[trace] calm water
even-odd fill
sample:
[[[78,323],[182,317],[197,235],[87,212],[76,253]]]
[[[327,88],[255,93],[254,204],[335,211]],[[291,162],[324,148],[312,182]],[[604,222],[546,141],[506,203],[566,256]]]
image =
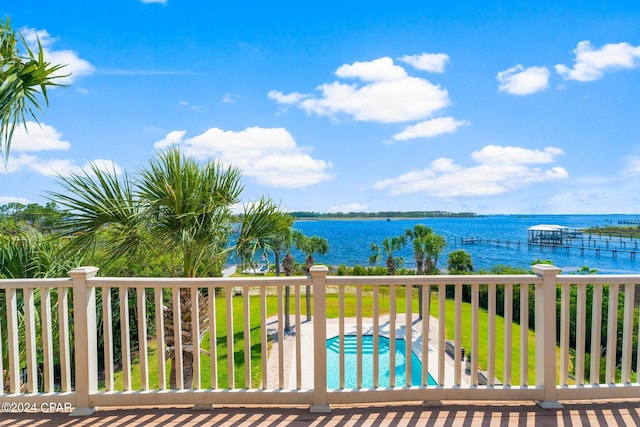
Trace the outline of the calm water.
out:
[[[357,384],[357,343],[355,335],[345,335],[345,388],[355,388]],[[339,389],[339,351],[340,347],[339,336],[327,340],[327,387],[331,389]],[[364,335],[362,346],[362,388],[368,388],[373,387],[373,335]],[[389,356],[389,339],[380,335],[379,340],[378,356],[379,364],[378,374],[380,387],[388,387],[390,383]],[[398,338],[396,342],[395,360],[396,364],[395,373],[395,386],[406,386],[406,363],[405,358],[406,343],[404,339]],[[411,368],[412,385],[421,385],[421,378],[422,364],[419,358],[412,351]],[[429,374],[428,385],[436,385],[435,381]]]
[[[412,229],[415,224],[424,224],[445,237],[448,243],[438,263],[439,268],[446,268],[448,253],[462,248],[471,255],[476,269],[488,269],[498,263],[516,267],[529,267],[532,261],[539,259],[548,259],[552,261],[565,272],[572,272],[584,266],[596,269],[601,273],[640,273],[640,253],[632,261],[629,253],[619,253],[614,259],[610,251],[604,251],[604,242],[600,242],[603,249],[598,258],[594,252],[586,250],[583,256],[578,249],[571,249],[568,254],[562,249],[545,248],[541,250],[536,246],[529,250],[527,243],[527,228],[539,224],[554,224],[577,228],[612,225],[617,225],[619,220],[638,220],[636,215],[534,215],[530,216],[485,216],[473,218],[441,218],[377,220],[339,220],[297,221],[293,226],[308,236],[315,235],[327,238],[331,250],[325,255],[316,255],[316,262],[337,266],[342,264],[350,266],[357,265],[368,266],[371,243],[381,244],[385,237],[397,236],[403,234],[407,228]],[[481,244],[461,244],[461,238],[489,239],[516,242],[523,242],[520,248]],[[412,252],[409,245],[399,253],[405,260],[405,267],[415,268]],[[297,262],[303,262],[304,258],[301,254],[294,254]],[[613,246],[620,245],[615,238],[609,243]],[[626,247],[631,248],[634,243],[630,241]]]

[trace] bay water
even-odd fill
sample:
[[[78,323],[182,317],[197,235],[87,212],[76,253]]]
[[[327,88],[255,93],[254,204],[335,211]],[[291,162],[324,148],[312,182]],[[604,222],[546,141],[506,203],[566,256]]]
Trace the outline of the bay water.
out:
[[[616,274],[627,274],[640,273],[640,248],[634,259],[628,251],[640,246],[640,240],[606,238],[589,242],[589,235],[583,235],[584,240],[577,239],[569,249],[545,247],[527,244],[529,227],[542,224],[560,225],[578,229],[589,227],[616,225],[625,221],[638,221],[637,215],[490,215],[465,218],[449,217],[409,219],[308,220],[295,221],[293,227],[308,236],[316,235],[327,239],[330,248],[327,254],[315,256],[316,263],[337,266],[341,265],[352,266],[356,265],[369,266],[372,242],[380,246],[384,238],[402,235],[417,224],[424,224],[445,238],[447,244],[437,264],[441,270],[446,269],[448,253],[461,249],[467,251],[471,256],[476,270],[487,270],[499,264],[515,267],[529,268],[535,259],[550,260],[565,273],[570,273],[587,266],[601,273]],[[416,267],[410,243],[405,248],[396,254],[404,258],[406,268]],[[579,250],[580,243],[597,245],[601,249],[598,256],[595,250]],[[463,244],[461,239],[475,239],[484,243]],[[297,262],[304,263],[304,255],[293,252]],[[487,240],[500,240],[503,244],[486,243]],[[612,251],[613,247],[620,249],[614,258]],[[506,241],[510,242],[509,246],[504,245]],[[515,242],[520,242],[519,249]],[[384,265],[383,258],[379,265]]]

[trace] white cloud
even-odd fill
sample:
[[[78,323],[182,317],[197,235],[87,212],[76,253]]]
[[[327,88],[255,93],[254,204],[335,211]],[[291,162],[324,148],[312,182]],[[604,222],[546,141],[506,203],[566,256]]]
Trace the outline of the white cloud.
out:
[[[589,41],[581,41],[574,50],[575,56],[573,68],[569,68],[565,65],[559,64],[555,66],[556,71],[560,74],[567,80],[575,80],[583,82],[596,80],[601,78],[605,71],[620,69],[630,69],[640,67],[640,46],[633,46],[629,43],[623,42],[615,44],[607,44],[598,49],[593,47]]]
[[[162,140],[155,143],[154,147],[161,148],[180,143],[184,153],[197,158],[216,158],[226,164],[230,164],[242,170],[244,175],[254,178],[258,183],[268,186],[286,188],[304,188],[333,178],[327,171],[333,166],[329,162],[312,158],[305,149],[299,147],[290,133],[284,128],[266,128],[253,127],[237,132],[212,128],[197,136],[184,139],[185,131],[175,131],[170,133]]]
[[[472,158],[479,163],[485,164],[496,165],[505,164],[509,165],[514,164],[531,164],[550,163],[554,161],[555,157],[564,154],[561,149],[554,147],[547,147],[543,150],[533,150],[519,147],[509,146],[505,146],[487,145],[480,150],[472,152]]]
[[[305,99],[310,97],[310,95],[307,95],[296,92],[291,93],[286,95],[279,91],[275,90],[271,90],[268,94],[268,98],[276,100],[279,104],[296,104]]]
[[[142,3],[147,4],[161,4],[166,5],[168,1],[169,0],[138,0]]]
[[[161,140],[154,143],[154,148],[159,149],[164,149],[171,146],[181,144],[186,133],[183,129],[182,131],[173,131],[167,134],[165,138]]]
[[[123,174],[123,169],[118,165],[114,161],[105,159],[94,159],[91,163],[100,170],[103,171],[114,172],[118,175]],[[86,171],[88,164],[83,167]]]
[[[39,124],[33,121],[29,121],[22,125],[16,126],[13,137],[11,146],[12,152],[36,152],[46,150],[68,150],[71,145],[68,141],[61,140],[62,134],[53,127],[43,123]]]
[[[414,68],[434,73],[444,73],[446,64],[449,60],[449,55],[442,53],[437,53],[433,54],[427,53],[423,53],[419,55],[406,55],[399,58],[398,59],[413,66]]]
[[[18,172],[27,168],[33,163],[37,160],[37,156],[31,155],[27,155],[23,154],[23,155],[16,156],[10,155],[5,166],[6,167],[0,167],[0,174],[9,174]]]
[[[331,206],[328,210],[329,213],[340,213],[361,212],[365,212],[368,207],[366,204],[354,203],[349,203],[351,204],[335,205]]]
[[[366,82],[375,82],[404,79],[408,76],[405,70],[401,67],[394,64],[392,59],[388,57],[384,57],[372,61],[358,62],[351,64],[345,64],[339,67],[335,72],[336,76],[345,79],[350,78],[359,79]]]
[[[71,50],[53,50],[49,47],[54,44],[56,39],[51,37],[46,30],[37,30],[30,28],[22,28],[21,32],[28,44],[35,53],[37,48],[37,40],[39,39],[43,48],[45,60],[53,64],[65,64],[65,66],[54,75],[61,76],[70,75],[55,80],[60,84],[71,84],[79,77],[85,75],[91,75],[95,72],[95,67],[87,61],[79,57],[77,53]]]
[[[530,150],[518,147],[508,147],[488,146],[471,154],[480,165],[465,168],[456,164],[451,159],[441,158],[434,161],[424,170],[409,172],[396,177],[374,183],[374,189],[385,191],[392,195],[412,194],[418,192],[444,199],[463,196],[483,196],[503,194],[533,183],[561,180],[569,177],[568,172],[563,168],[558,166],[545,169],[529,166],[533,164],[554,162],[556,156],[562,154],[561,150],[551,147],[542,150]]]
[[[452,117],[442,117],[425,121],[409,126],[402,131],[394,135],[392,139],[399,141],[417,138],[431,138],[446,133],[455,133],[459,127],[469,124],[467,121],[463,121],[457,120]]]
[[[33,172],[50,177],[61,175],[65,176],[71,173],[80,173],[84,170],[89,170],[90,161],[81,166],[71,159],[46,159],[33,155],[28,155],[25,154],[17,156],[10,156],[7,164],[7,168],[0,168],[0,173],[14,173],[22,171]],[[92,162],[102,170],[114,171],[118,174],[122,174],[122,168],[111,160],[97,159]]]
[[[230,93],[226,93],[223,97],[221,101],[221,103],[224,103],[235,104],[239,98],[239,95]]]
[[[526,68],[519,64],[504,71],[498,72],[497,79],[500,83],[499,90],[515,95],[529,95],[543,90],[547,88],[550,74],[549,70],[545,67],[530,67]]]
[[[26,205],[31,203],[33,202],[28,199],[23,197],[11,196],[0,196],[0,205],[2,205],[10,203],[18,203]]]
[[[28,165],[28,169],[45,176],[67,175],[71,173],[78,173],[82,172],[82,167],[76,164],[74,160],[70,159],[36,159]]]
[[[208,107],[205,105],[194,105],[184,100],[180,100],[177,104],[179,108],[185,108],[191,111],[196,111],[203,112],[208,110]]]
[[[317,86],[321,96],[314,97],[296,92],[285,94],[278,91],[270,91],[268,96],[280,103],[295,105],[309,113],[334,118],[344,115],[358,121],[385,123],[394,123],[421,120],[446,107],[450,104],[447,91],[425,79],[409,76],[403,68],[394,64],[391,58],[385,57],[371,61],[346,64],[338,68],[335,74],[340,78],[351,78],[360,80],[349,84],[338,81]]]

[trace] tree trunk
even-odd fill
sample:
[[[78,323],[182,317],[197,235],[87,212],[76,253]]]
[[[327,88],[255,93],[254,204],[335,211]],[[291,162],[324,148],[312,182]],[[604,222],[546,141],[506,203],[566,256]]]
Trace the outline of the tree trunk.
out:
[[[394,259],[392,257],[388,257],[386,261],[387,274],[390,275],[395,275],[395,272],[396,268]]]
[[[284,308],[285,312],[285,331],[288,332],[290,331],[290,286],[285,286],[285,304]],[[288,251],[282,262],[284,271],[286,276],[291,276],[295,264],[293,256]]]
[[[280,250],[276,250],[274,251],[275,263],[275,271],[276,277],[280,276],[281,269],[280,260],[280,254],[281,256]]]
[[[311,321],[311,302],[310,300],[311,286],[307,285],[306,288],[306,293],[305,297],[306,301],[306,310],[307,314],[306,315],[307,321]],[[307,275],[311,274],[310,273],[310,269],[313,265],[314,263],[314,259],[312,255],[309,255],[306,260],[306,265]]]
[[[284,309],[285,313],[284,326],[284,331],[288,333],[291,329],[290,322],[290,286],[285,286],[285,294]]]
[[[434,266],[433,262],[430,256],[427,256],[426,260],[425,261],[425,268],[426,274],[430,274],[431,273]]]
[[[168,348],[168,356],[171,364],[170,377],[170,388],[175,389],[177,385],[176,376],[176,351],[182,351],[183,371],[183,385],[186,390],[192,388],[193,382],[193,367],[194,351],[199,351],[200,337],[194,336],[193,331],[193,322],[199,319],[199,328],[201,332],[205,331],[209,326],[207,299],[203,295],[198,292],[198,305],[199,313],[194,313],[193,311],[190,288],[180,288],[180,308],[174,307],[172,301],[166,306],[164,315],[165,321],[165,342]],[[173,309],[179,309],[181,313],[181,331],[182,349],[177,349],[175,343],[173,317]]]
[[[182,355],[183,359],[183,384],[185,389],[191,389],[193,382],[193,351],[183,351]],[[170,389],[176,389],[176,379],[175,358],[172,358],[171,368],[170,375]]]

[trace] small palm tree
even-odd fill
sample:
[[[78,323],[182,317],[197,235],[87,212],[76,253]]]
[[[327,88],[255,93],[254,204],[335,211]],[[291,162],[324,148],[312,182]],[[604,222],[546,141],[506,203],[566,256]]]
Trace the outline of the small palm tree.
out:
[[[394,253],[404,247],[406,243],[405,235],[391,238],[387,237],[383,240],[381,247],[374,243],[371,244],[372,253],[368,261],[373,265],[378,263],[383,255],[385,256],[385,262],[388,275],[394,275],[397,267],[404,265],[404,259],[400,256],[395,256]]]
[[[322,255],[328,253],[329,247],[327,239],[317,236],[308,237],[298,231],[295,231],[293,238],[296,248],[305,254],[305,270],[308,275],[312,266],[315,264],[314,254],[318,254]],[[306,294],[305,298],[307,314],[307,321],[311,320],[310,288],[310,286],[306,286]]]
[[[467,274],[473,272],[474,268],[471,256],[470,254],[463,250],[457,250],[449,254],[448,261],[448,269],[450,274]]]
[[[426,258],[425,259],[425,270],[427,274],[437,274],[438,271],[437,266],[438,258],[442,253],[446,245],[446,241],[444,237],[435,233],[431,233],[424,238],[424,245]]]
[[[420,224],[416,224],[413,229],[406,229],[405,235],[412,241],[414,253],[414,257],[417,267],[417,274],[419,275],[423,274],[423,268],[425,255],[427,251],[426,244],[426,237],[433,233],[432,229],[430,227]]]

